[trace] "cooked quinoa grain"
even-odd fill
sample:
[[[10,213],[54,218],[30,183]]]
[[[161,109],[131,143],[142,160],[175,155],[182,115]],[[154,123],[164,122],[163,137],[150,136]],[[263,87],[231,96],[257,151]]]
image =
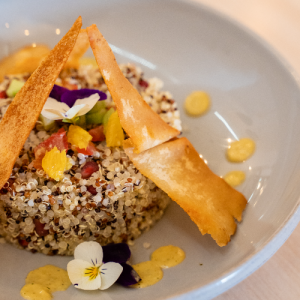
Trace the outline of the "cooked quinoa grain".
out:
[[[171,199],[149,179],[142,175],[134,166],[121,147],[107,147],[105,142],[95,143],[97,150],[91,157],[69,149],[66,154],[72,165],[71,169],[65,172],[63,180],[57,181],[50,178],[41,170],[34,169],[31,163],[34,158],[34,148],[49,137],[54,132],[46,132],[38,121],[28,138],[16,162],[10,178],[0,192],[0,237],[20,248],[35,252],[40,252],[50,255],[72,255],[76,246],[83,241],[96,241],[103,245],[110,243],[131,242],[160,219]],[[176,103],[168,92],[161,91],[162,81],[155,79],[145,80],[141,71],[132,65],[122,65],[122,70],[128,79],[138,90],[149,105],[170,125],[181,130],[181,124]],[[113,103],[98,69],[92,66],[82,66],[77,70],[64,71],[56,82],[67,87],[88,88],[98,89],[106,93],[108,97],[106,101],[108,106],[113,106]],[[84,166],[91,162],[98,165],[99,170],[95,172],[87,179],[82,178],[81,171]],[[12,99],[0,99],[0,121],[6,110]],[[14,76],[10,76],[5,79],[0,86],[0,91],[5,91]],[[29,75],[21,75],[18,79],[26,80]]]

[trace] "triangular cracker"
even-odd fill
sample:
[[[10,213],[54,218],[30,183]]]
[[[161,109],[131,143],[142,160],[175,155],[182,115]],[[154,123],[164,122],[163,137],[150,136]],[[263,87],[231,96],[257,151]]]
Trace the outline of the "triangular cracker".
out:
[[[5,184],[9,177],[15,162],[25,142],[36,122],[60,72],[64,64],[67,60],[74,46],[82,24],[81,16],[75,22],[72,27],[43,61],[26,82],[22,88],[17,94],[12,102],[9,106],[3,118],[0,123],[0,188]]]
[[[97,28],[95,24],[87,28],[87,31],[92,49],[101,73],[115,103],[116,104],[122,127],[130,137],[135,146],[135,152],[138,153],[151,148],[164,142],[180,134],[180,132],[170,126],[161,119],[159,115],[154,112],[128,80],[124,76],[117,63],[114,55],[109,45]]]
[[[36,69],[41,62],[50,52],[49,46],[38,44],[33,47],[32,45],[24,47],[16,51],[8,56],[4,58],[0,61],[0,81],[3,81],[5,76],[8,75],[18,74],[31,73]]]
[[[87,34],[86,29],[81,29],[76,41],[75,45],[68,59],[63,68],[66,69],[71,68],[78,69],[80,65],[80,60],[82,56],[83,56],[90,46],[89,40]]]
[[[198,227],[202,234],[210,234],[215,240],[219,246],[225,246],[230,240],[231,235],[235,233],[236,225],[234,218],[240,222],[242,218],[242,213],[245,208],[247,201],[243,195],[231,187],[221,178],[213,173],[199,156],[199,155],[190,142],[185,138],[180,138],[169,141],[139,154],[133,153],[133,142],[129,139],[124,142],[124,148],[126,153],[137,168],[142,174],[149,178],[159,187],[164,191],[185,210]]]

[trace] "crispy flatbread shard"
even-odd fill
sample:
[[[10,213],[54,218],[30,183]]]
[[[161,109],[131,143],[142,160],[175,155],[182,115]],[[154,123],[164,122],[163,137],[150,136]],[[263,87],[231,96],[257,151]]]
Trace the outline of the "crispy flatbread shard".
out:
[[[0,188],[5,184],[9,177],[15,162],[25,142],[36,122],[44,105],[63,66],[67,60],[74,46],[82,24],[80,16],[75,22],[73,26],[43,61],[27,81],[20,91],[17,94],[7,110],[0,124]]]
[[[135,152],[138,153],[144,151],[162,143],[180,134],[180,132],[167,124],[156,114],[144,100],[138,92],[124,76],[117,63],[114,55],[109,45],[97,28],[95,24],[87,28],[87,32],[89,37],[91,47],[102,75],[110,93],[116,105],[122,126],[131,139],[135,146]]]
[[[69,57],[69,58],[64,66],[64,69],[71,68],[78,69],[80,64],[80,60],[82,56],[83,56],[90,46],[89,40],[87,34],[86,29],[81,29],[76,41],[75,45]]]
[[[32,73],[39,65],[44,58],[49,54],[50,50],[48,46],[44,45],[36,45],[35,47],[31,46],[27,46],[20,49],[15,52],[4,58],[0,62],[0,81],[3,81],[5,75],[12,75],[17,74]]]
[[[230,240],[231,235],[235,234],[236,226],[235,219],[241,221],[242,217],[242,213],[246,206],[247,201],[243,195],[231,187],[221,178],[213,173],[199,156],[199,155],[190,142],[185,138],[180,138],[169,141],[139,154],[133,152],[133,143],[129,138],[124,143],[124,148],[126,153],[137,168],[142,174],[149,178],[159,187],[163,190],[188,213],[190,217],[196,224],[203,235],[207,233],[213,237],[219,246],[225,246]]]

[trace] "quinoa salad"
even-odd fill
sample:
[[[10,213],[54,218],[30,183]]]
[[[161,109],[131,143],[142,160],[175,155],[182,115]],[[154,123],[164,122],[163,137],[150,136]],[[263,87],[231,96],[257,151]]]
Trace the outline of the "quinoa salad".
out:
[[[19,248],[33,252],[41,252],[48,255],[72,255],[76,246],[83,241],[96,241],[103,245],[124,242],[131,244],[135,238],[148,229],[161,218],[171,199],[149,179],[144,176],[137,170],[124,151],[122,147],[107,147],[106,141],[94,142],[95,148],[92,154],[79,153],[73,148],[66,151],[67,157],[72,166],[69,170],[65,171],[62,179],[56,181],[50,177],[42,170],[34,167],[35,149],[63,128],[67,131],[69,124],[58,121],[54,129],[46,130],[42,122],[38,121],[29,136],[15,164],[11,175],[8,181],[0,191],[0,237]],[[181,123],[176,103],[169,92],[161,91],[163,85],[161,80],[154,78],[146,80],[139,68],[129,64],[119,66],[123,73],[153,110],[168,124],[181,131]],[[91,64],[81,66],[77,69],[69,69],[61,72],[56,84],[72,90],[81,89],[96,89],[103,92],[107,95],[106,108],[114,107],[113,102],[98,68]],[[13,78],[25,82],[30,74],[8,76],[0,85],[0,122],[12,99],[7,96],[7,90]],[[88,125],[88,129],[93,129],[94,125]]]

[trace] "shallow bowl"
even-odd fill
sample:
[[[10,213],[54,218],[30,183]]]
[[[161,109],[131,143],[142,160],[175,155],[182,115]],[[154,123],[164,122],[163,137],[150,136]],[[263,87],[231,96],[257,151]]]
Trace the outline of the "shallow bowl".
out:
[[[26,44],[43,43],[54,46],[80,14],[83,18],[83,27],[95,23],[111,45],[119,63],[132,62],[143,68],[146,77],[160,77],[165,83],[164,89],[170,91],[179,104],[185,135],[189,138],[214,172],[221,176],[232,170],[243,170],[246,174],[246,180],[238,189],[247,197],[248,202],[243,221],[228,246],[221,248],[208,236],[202,236],[186,214],[173,202],[162,220],[151,230],[140,237],[132,248],[132,263],[148,260],[152,251],[161,246],[171,244],[181,247],[186,253],[185,261],[173,269],[165,270],[163,280],[149,288],[138,290],[114,286],[106,291],[82,292],[71,287],[65,292],[54,293],[55,300],[70,299],[74,300],[105,299],[211,299],[248,276],[266,261],[282,245],[299,221],[300,144],[296,141],[300,134],[300,94],[299,87],[291,69],[260,39],[236,23],[200,5],[184,1],[99,1],[95,0],[51,1],[24,0],[8,1],[1,1],[0,57]],[[0,246],[0,294],[7,299],[21,299],[19,292],[29,271],[47,264],[53,264],[65,268],[71,257],[50,257],[18,250],[6,243]],[[193,90],[205,90],[211,95],[212,103],[210,111],[201,118],[189,118],[182,109],[185,97]],[[256,152],[249,160],[240,164],[229,163],[226,159],[225,152],[230,140],[235,140],[250,136],[256,143]],[[151,243],[150,249],[143,249],[143,242]]]

